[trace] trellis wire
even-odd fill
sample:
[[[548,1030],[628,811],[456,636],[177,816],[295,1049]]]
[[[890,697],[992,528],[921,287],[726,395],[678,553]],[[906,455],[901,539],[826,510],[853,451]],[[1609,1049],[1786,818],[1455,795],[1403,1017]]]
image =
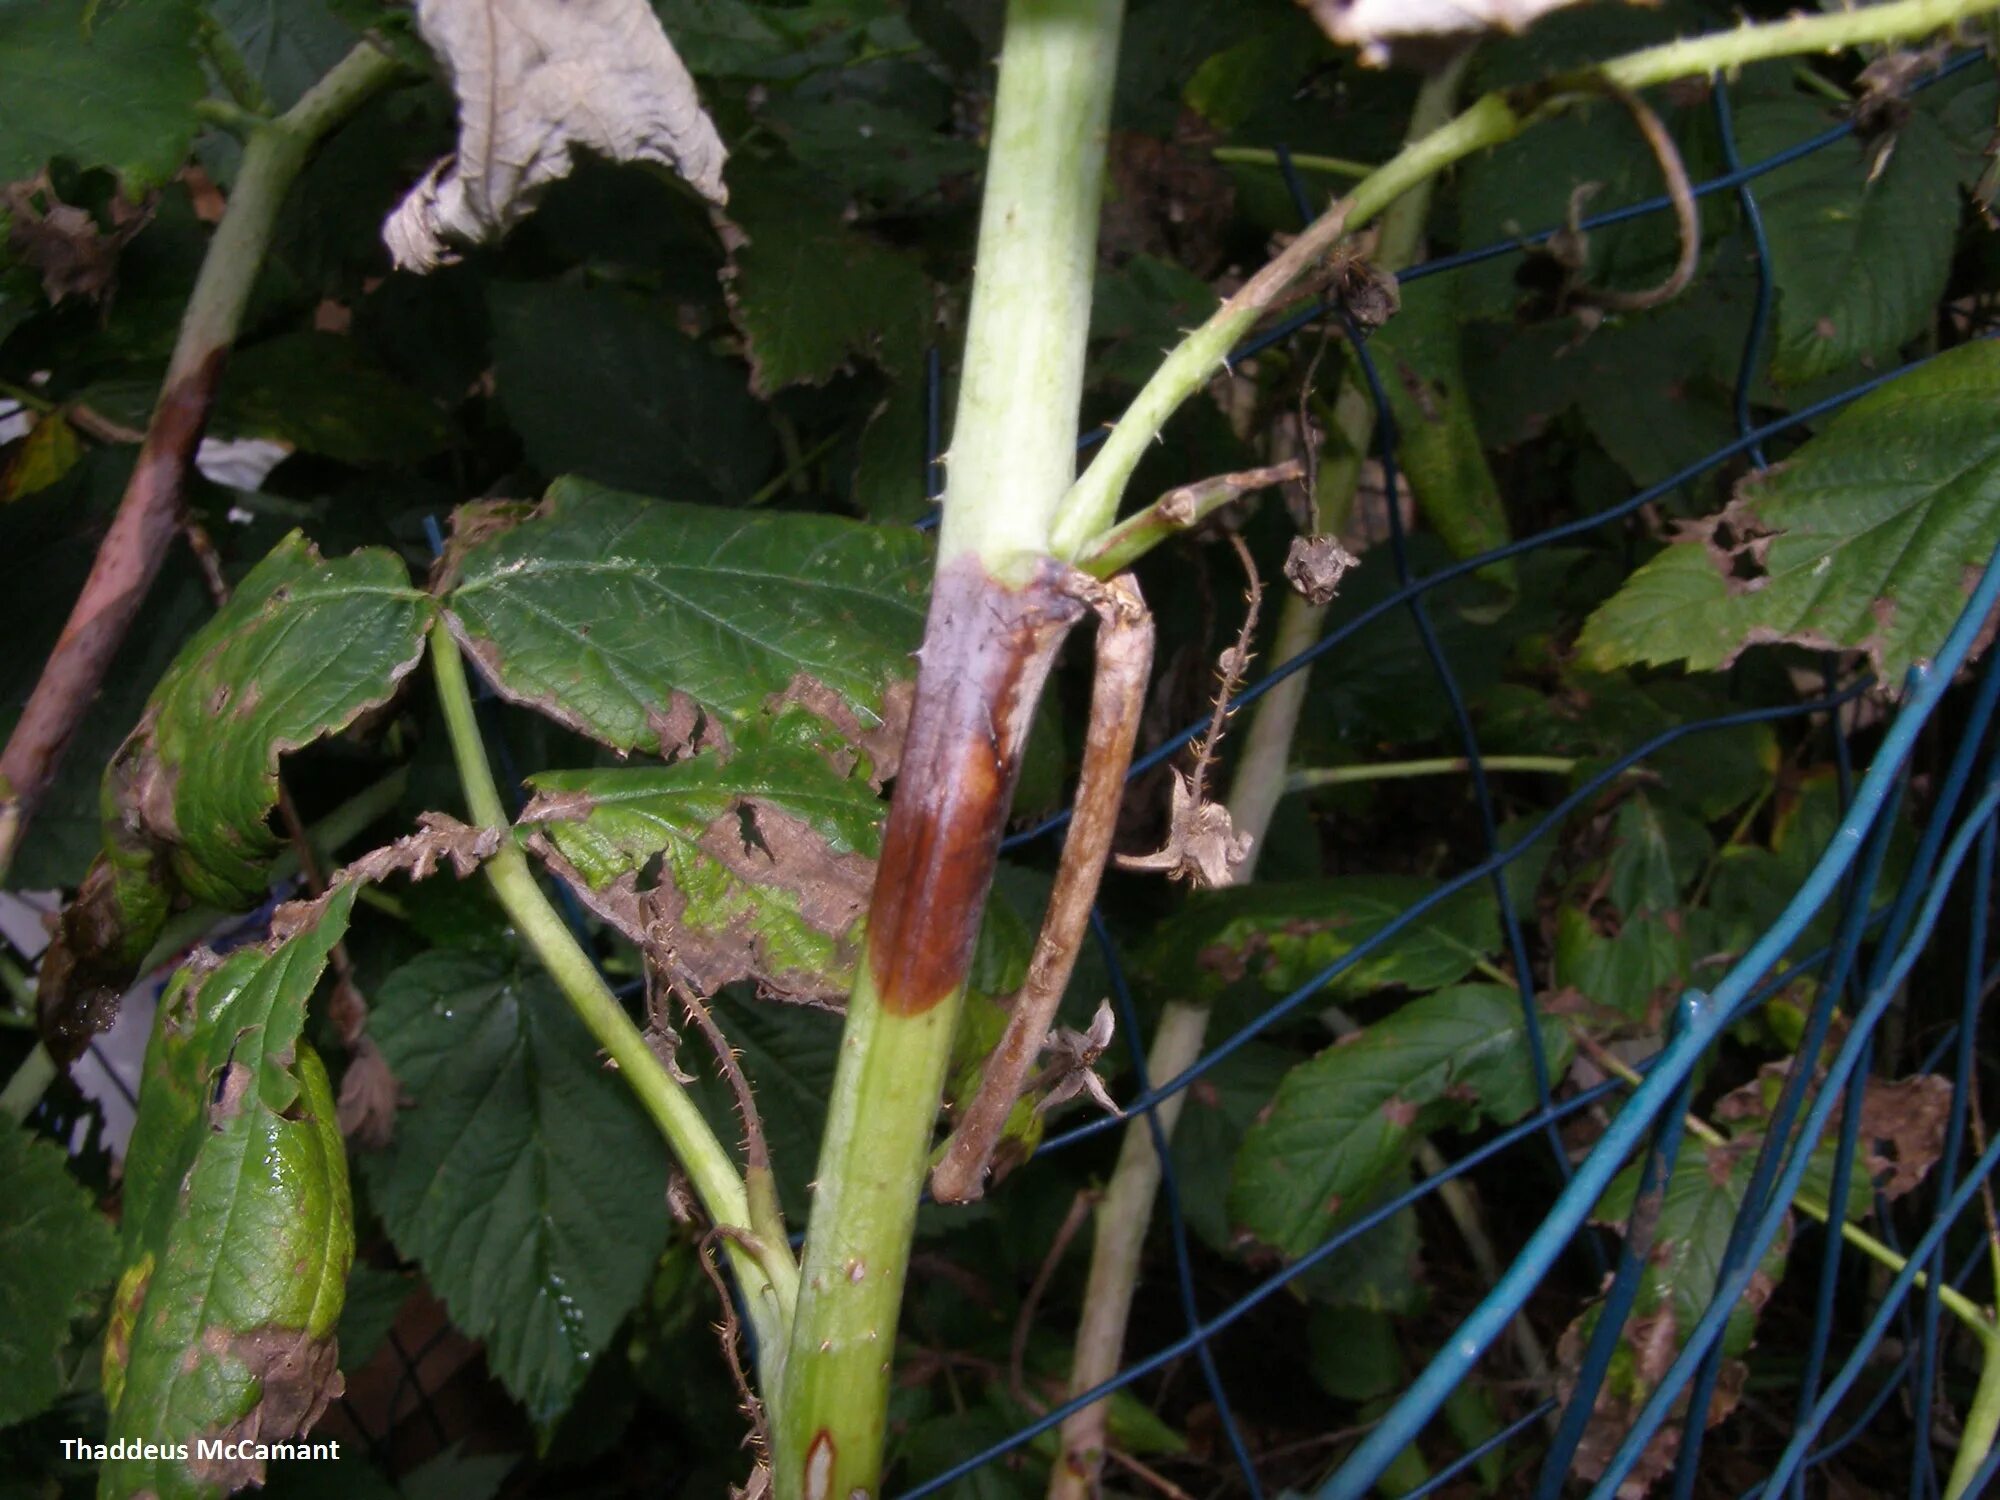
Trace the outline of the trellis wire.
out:
[[[1915,1500],[1939,1488],[1927,1432],[1938,1365],[1943,1236],[2000,1157],[1997,1143],[1960,1179],[1981,1002],[1993,977],[1983,968],[1996,850],[2000,762],[1990,759],[1973,811],[1953,825],[2000,694],[2000,653],[1985,670],[1911,869],[1888,913],[1871,909],[1905,762],[2000,591],[2000,557],[1991,563],[1931,669],[1915,673],[1868,773],[1854,793],[1837,712],[1871,685],[1865,681],[1795,704],[1726,714],[1664,730],[1583,781],[1504,849],[1475,733],[1449,660],[1424,611],[1425,594],[1487,566],[1617,522],[1739,455],[1764,468],[1764,442],[1830,413],[1923,364],[1890,370],[1759,427],[1750,420],[1750,391],[1775,302],[1769,250],[1752,182],[1854,133],[1843,123],[1747,166],[1739,160],[1726,86],[1717,80],[1712,95],[1726,172],[1694,187],[1698,198],[1734,190],[1754,252],[1758,283],[1733,396],[1737,439],[1614,506],[1414,578],[1397,507],[1388,505],[1397,587],[1235,696],[1231,711],[1249,705],[1395,609],[1409,610],[1462,741],[1487,853],[1166,1081],[1148,1078],[1141,1024],[1117,949],[1100,915],[1092,920],[1133,1061],[1138,1093],[1127,1106],[1153,1133],[1186,1333],[1094,1389],[1054,1407],[999,1442],[904,1492],[903,1500],[936,1493],[1048,1431],[1072,1413],[1191,1354],[1197,1359],[1247,1493],[1262,1500],[1262,1486],[1210,1349],[1214,1340],[1292,1282],[1429,1194],[1536,1135],[1545,1138],[1568,1185],[1490,1295],[1319,1492],[1320,1500],[1358,1498],[1420,1433],[1553,1266],[1614,1174],[1643,1146],[1649,1182],[1671,1171],[1697,1063],[1727,1027],[1804,973],[1827,969],[1798,1055],[1816,1055],[1865,940],[1877,942],[1860,1010],[1798,1137],[1789,1130],[1805,1100],[1804,1074],[1794,1074],[1782,1095],[1709,1308],[1591,1495],[1608,1500],[1685,1391],[1690,1411],[1706,1410],[1727,1312],[1781,1224],[1810,1154],[1846,1085],[1863,1081],[1874,1027],[1924,947],[1955,877],[1969,860],[1973,872],[1964,995],[1953,1034],[1955,1094],[1935,1187],[1941,1206],[1833,1381],[1821,1389],[1840,1254],[1838,1235],[1828,1233],[1795,1434],[1770,1477],[1744,1494],[1801,1493],[1805,1472],[1848,1446],[1906,1384],[1916,1416],[1909,1494]],[[1536,1025],[1527,1026],[1538,1105],[1528,1116],[1333,1233],[1324,1243],[1204,1320],[1174,1164],[1154,1111],[1459,891],[1493,881],[1528,1015],[1535,1003],[1524,937],[1500,882],[1507,867],[1634,766],[1690,734],[1817,715],[1830,716],[1846,812],[1825,853],[1785,913],[1710,994],[1685,990],[1668,1045],[1638,1068],[1645,1076],[1586,1159],[1572,1167],[1556,1133],[1562,1121],[1625,1092],[1615,1079],[1555,1100]],[[1561,1413],[1537,1481],[1536,1500],[1559,1494],[1638,1282],[1628,1238],[1568,1401],[1545,1398],[1409,1493],[1431,1495],[1550,1416]],[[1921,1273],[1927,1278],[1914,1341],[1841,1436],[1813,1447]],[[927,362],[925,491],[935,501],[943,491],[941,366],[934,351]],[[1372,359],[1351,323],[1346,329],[1377,412],[1376,451],[1393,497],[1396,433]],[[1520,252],[1552,231],[1437,258],[1399,273],[1406,282]],[[1835,942],[1770,972],[1839,887],[1842,891]],[[1322,303],[1285,319],[1233,351],[1239,363],[1342,310]],[[1844,1203],[1861,1111],[1843,1110],[1831,1204]],[[1700,1460],[1701,1423],[1684,1421],[1675,1500],[1690,1494]],[[1135,778],[1180,752],[1207,727],[1203,719],[1134,760]],[[1589,217],[1581,227],[1598,229],[1671,208],[1663,195]],[[1056,1151],[1125,1124],[1100,1116],[1050,1138],[1040,1151]],[[1007,839],[1009,850],[1058,833],[1069,819],[1062,811]],[[1977,52],[1955,58],[1918,86],[1927,87],[1978,62]],[[1951,1283],[1963,1285],[1980,1272],[1984,1246],[1976,1245]],[[1999,1452],[1976,1475],[1970,1493],[1979,1494],[2000,1469]]]
[[[1728,1027],[1802,974],[1825,969],[1797,1056],[1817,1057],[1851,977],[1860,984],[1845,1038],[1807,1110],[1809,1069],[1790,1073],[1736,1223],[1710,1306],[1590,1495],[1612,1497],[1678,1403],[1706,1412],[1727,1315],[1783,1223],[1811,1154],[1844,1096],[1830,1204],[1845,1204],[1875,1027],[1926,947],[1959,874],[1971,869],[1965,988],[1957,1025],[1925,1069],[1955,1048],[1953,1108],[1934,1182],[1938,1208],[1832,1380],[1824,1380],[1841,1259],[1839,1234],[1827,1232],[1794,1435],[1768,1477],[1745,1493],[1803,1495],[1804,1474],[1848,1446],[1899,1389],[1908,1388],[1916,1415],[1909,1492],[1913,1500],[1939,1488],[1927,1432],[1940,1359],[1939,1302],[1945,1235],[2000,1159],[1997,1142],[1961,1177],[1982,999],[1994,977],[1984,965],[2000,806],[2000,754],[1974,779],[2000,692],[2000,652],[1986,665],[1912,863],[1886,913],[1874,903],[1911,751],[2000,596],[2000,554],[1989,562],[1960,619],[1930,665],[1913,673],[1866,775],[1855,785],[1837,715],[1869,682],[1796,704],[1727,714],[1665,730],[1585,780],[1504,849],[1475,733],[1446,653],[1422,609],[1427,593],[1489,565],[1616,522],[1739,455],[1763,469],[1766,441],[1823,417],[1924,363],[1888,371],[1759,427],[1751,421],[1750,394],[1775,303],[1769,248],[1752,182],[1854,133],[1842,123],[1750,165],[1740,162],[1726,83],[1715,79],[1712,95],[1725,172],[1693,189],[1698,197],[1734,191],[1754,255],[1758,281],[1733,396],[1737,439],[1620,504],[1414,578],[1393,499],[1388,507],[1398,587],[1236,696],[1231,710],[1247,705],[1395,609],[1409,609],[1462,741],[1488,853],[1165,1081],[1146,1076],[1144,1040],[1119,955],[1102,918],[1092,921],[1135,1065],[1138,1093],[1126,1107],[1153,1130],[1186,1333],[1093,1390],[1057,1405],[997,1443],[905,1491],[901,1500],[937,1493],[1053,1428],[1072,1413],[1193,1353],[1200,1363],[1247,1492],[1263,1492],[1210,1353],[1212,1341],[1270,1297],[1390,1217],[1532,1135],[1552,1141],[1567,1185],[1491,1292],[1318,1492],[1320,1500],[1358,1500],[1419,1435],[1556,1263],[1615,1174],[1642,1148],[1649,1182],[1671,1172],[1697,1064]],[[1672,1034],[1587,1157],[1572,1167],[1554,1132],[1562,1120],[1626,1091],[1612,1080],[1557,1101],[1539,1051],[1531,1058],[1539,1104],[1528,1116],[1362,1216],[1204,1321],[1173,1161],[1154,1111],[1466,886],[1492,880],[1631,767],[1688,734],[1826,713],[1841,769],[1844,818],[1788,908],[1710,992],[1684,991]],[[1566,1402],[1551,1394],[1410,1493],[1431,1494],[1557,1411],[1561,1413],[1536,1486],[1537,1500],[1559,1494],[1638,1282],[1629,1239],[1620,1254],[1597,1329]],[[1820,1439],[1921,1275],[1926,1277],[1915,1338],[1843,1434]],[[1377,413],[1376,453],[1394,497],[1395,430],[1365,341],[1346,328]],[[1438,258],[1400,273],[1404,282],[1505,256],[1546,240],[1550,232]],[[1234,364],[1342,310],[1323,303],[1287,318],[1234,351]],[[1699,1469],[1703,1423],[1683,1417],[1673,1495],[1686,1500]],[[1524,939],[1500,890],[1505,935],[1531,1018],[1535,999]],[[1833,901],[1839,916],[1833,942],[1803,957],[1789,953],[1809,923]],[[926,492],[939,495],[939,379],[931,363]],[[1206,726],[1192,724],[1134,761],[1135,777],[1182,751]],[[1669,209],[1664,195],[1586,218],[1590,230]],[[1046,1153],[1125,1124],[1098,1117],[1048,1139]],[[1008,839],[1010,850],[1060,832],[1069,816],[1063,811]],[[1919,86],[1924,88],[1977,63],[1975,52],[1946,63]],[[2000,1469],[1998,1452],[1976,1474],[1970,1493],[1979,1494]],[[1984,1245],[1976,1245],[1952,1283],[1979,1275]],[[1959,802],[1977,786],[1969,811],[1954,823]]]

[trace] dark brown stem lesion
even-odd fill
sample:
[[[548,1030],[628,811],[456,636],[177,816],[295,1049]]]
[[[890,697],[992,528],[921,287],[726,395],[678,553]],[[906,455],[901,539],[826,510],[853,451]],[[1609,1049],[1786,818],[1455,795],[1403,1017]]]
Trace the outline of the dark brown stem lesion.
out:
[[[1013,999],[1005,1032],[984,1066],[979,1089],[966,1108],[930,1177],[934,1197],[943,1202],[971,1201],[981,1195],[1014,1104],[1033,1083],[1031,1075],[1044,1048],[1088,926],[1090,912],[1108,855],[1142,713],[1153,652],[1154,626],[1135,582],[1126,574],[1102,583],[1080,573],[1071,575],[1065,586],[1098,616],[1096,666],[1088,730],[1071,821],[1047,909],[1022,988]]]

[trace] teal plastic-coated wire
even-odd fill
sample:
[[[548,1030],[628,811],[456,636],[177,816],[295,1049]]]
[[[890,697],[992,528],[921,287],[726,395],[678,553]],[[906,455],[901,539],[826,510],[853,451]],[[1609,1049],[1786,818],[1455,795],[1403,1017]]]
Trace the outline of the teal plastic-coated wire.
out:
[[[1746,1263],[1718,1282],[1711,1303],[1688,1337],[1687,1343],[1635,1421],[1589,1500],[1610,1500],[1682,1395],[1695,1369],[1718,1339],[1760,1260],[1781,1229],[1811,1159],[1812,1147],[1821,1137],[1869,1035],[1920,954],[1959,865],[2000,802],[2000,780],[1987,788],[1947,850],[1944,864],[1928,891],[1914,932],[1852,1023],[1849,1037],[1833,1060],[1771,1203],[1757,1219]],[[2000,565],[1988,568],[1985,583],[2000,583]],[[1978,1173],[1959,1189],[1968,1194],[1977,1188]],[[1927,674],[1926,688],[1938,680],[1940,673]],[[1876,772],[1872,770],[1862,789],[1864,795]],[[1990,598],[1978,618],[1993,606]],[[1690,1431],[1698,1424],[1690,1417]]]
[[[1072,1398],[941,1473],[900,1494],[899,1500],[914,1500],[934,1494],[1058,1425],[1074,1412],[1152,1374],[1234,1324],[1295,1279],[1307,1273],[1397,1213],[1435,1192],[1442,1182],[1462,1177],[1554,1122],[1564,1120],[1611,1099],[1624,1089],[1622,1081],[1610,1078],[1508,1127],[1433,1175],[1368,1210],[1303,1258],[1284,1268],[1204,1323],[1202,1328],[1135,1362],[1098,1386]],[[1723,1024],[1732,1024],[1801,974],[1812,972],[1829,959],[1831,948],[1800,956],[1791,969],[1763,980],[1746,994]],[[1635,1065],[1647,1073],[1664,1059],[1660,1054]],[[1143,1107],[1136,1104],[1128,1108],[1128,1115]]]
[[[1864,835],[1880,813],[1918,736],[2000,597],[2000,555],[1989,563],[1961,618],[1887,732],[1844,820],[1787,908],[1699,1007],[1684,1033],[1663,1051],[1662,1059],[1607,1130],[1496,1287],[1463,1322],[1450,1341],[1322,1489],[1319,1500],[1361,1500],[1392,1461],[1416,1437],[1532,1293],[1660,1110],[1670,1101],[1688,1070],[1718,1035],[1739,998],[1781,957],[1828,899],[1859,852]],[[1650,1437],[1650,1431],[1613,1461],[1628,1470]],[[1686,1383],[1694,1363],[1683,1354],[1673,1395]],[[1666,1402],[1657,1394],[1648,1408],[1662,1407],[1653,1429],[1664,1419]]]
[[[1569,1470],[1571,1458],[1585,1434],[1600,1390],[1625,1331],[1625,1324],[1640,1290],[1642,1273],[1652,1250],[1658,1210],[1650,1197],[1671,1178],[1685,1130],[1696,1075],[1690,1070],[1662,1116],[1643,1165],[1613,1280],[1598,1309],[1596,1323],[1555,1434],[1546,1452],[1533,1500],[1558,1500]],[[1683,1029],[1697,1019],[1693,1010],[1684,1003],[1676,1010],[1676,1028]]]
[[[1905,779],[1896,777],[1865,845],[1857,877],[1851,869],[1842,881],[1845,899],[1828,977],[1819,988],[1794,1055],[1817,1059],[1830,1032],[1838,1000],[1857,961],[1870,903],[1893,833]],[[1815,1070],[1809,1068],[1788,1069],[1716,1271],[1717,1284],[1727,1283],[1739,1269],[1758,1263],[1749,1243],[1759,1215],[1767,1205]],[[1706,1427],[1690,1423],[1676,1459],[1673,1500],[1689,1500],[1698,1471]],[[1688,1409],[1706,1412],[1721,1373],[1723,1352],[1719,1341],[1693,1376]]]
[[[1809,1442],[1859,1376],[1867,1360],[1912,1287],[1925,1261],[1943,1242],[1944,1237],[2000,1161],[2000,1140],[1995,1140],[1931,1222],[1885,1294],[1855,1353],[1850,1357],[1813,1410],[1809,1425],[1802,1425],[1785,1449],[1766,1482],[1767,1493],[1786,1483],[1799,1466]]]
[[[1996,830],[1990,825],[1982,832],[1980,856],[1971,893],[1960,1018],[1953,1082],[1955,1107],[1949,1118],[1946,1137],[1937,1172],[1938,1192],[1947,1196],[1956,1185],[1969,1112],[1980,1016],[1985,993],[1981,965],[1986,947],[1996,849]],[[1912,1431],[1928,1434],[1938,1360],[1941,1301],[1937,1279],[1943,1271],[1943,1247],[1929,1261],[1916,1358],[1921,1377],[1913,1384]],[[1937,1485],[1936,1468],[1928,1442],[1919,1442],[1913,1463],[1909,1491],[1910,1500],[1921,1500]],[[1990,665],[1981,691],[2000,686],[2000,671]]]

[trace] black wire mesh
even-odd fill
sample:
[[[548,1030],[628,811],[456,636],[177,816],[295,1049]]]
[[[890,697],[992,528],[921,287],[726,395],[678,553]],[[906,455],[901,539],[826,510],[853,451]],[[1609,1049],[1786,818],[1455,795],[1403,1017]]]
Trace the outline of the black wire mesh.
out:
[[[1928,673],[1914,674],[1866,779],[1856,788],[1836,722],[1845,817],[1800,898],[1711,995],[1687,990],[1673,1035],[1580,1171],[1556,1134],[1560,1122],[1626,1092],[1615,1080],[1557,1100],[1536,1024],[1527,1027],[1539,1108],[1449,1165],[1337,1230],[1323,1244],[1204,1319],[1178,1181],[1156,1110],[1453,895],[1476,882],[1494,882],[1523,1005],[1532,1023],[1537,1008],[1524,934],[1500,885],[1506,870],[1622,774],[1681,738],[1748,724],[1834,713],[1869,683],[1791,704],[1683,723],[1651,739],[1579,785],[1523,835],[1504,846],[1476,732],[1447,652],[1424,609],[1427,594],[1491,564],[1614,523],[1740,454],[1761,470],[1766,441],[1844,406],[1922,363],[1884,373],[1760,427],[1751,420],[1750,389],[1770,328],[1775,289],[1754,181],[1850,135],[1841,124],[1747,166],[1738,154],[1727,84],[1718,79],[1712,94],[1726,172],[1695,187],[1697,196],[1734,192],[1754,254],[1758,280],[1733,399],[1737,439],[1621,503],[1418,578],[1394,503],[1386,505],[1398,587],[1236,696],[1231,709],[1244,707],[1397,609],[1408,612],[1449,706],[1479,816],[1487,855],[1165,1081],[1147,1076],[1145,1031],[1107,925],[1093,921],[1134,1065],[1139,1094],[1126,1107],[1152,1132],[1186,1333],[1131,1362],[1103,1386],[1054,1407],[985,1450],[904,1492],[903,1500],[937,1493],[1049,1431],[1077,1410],[1191,1355],[1197,1360],[1247,1494],[1265,1493],[1212,1354],[1212,1344],[1255,1308],[1401,1210],[1532,1137],[1542,1139],[1568,1186],[1554,1210],[1445,1350],[1317,1493],[1325,1500],[1359,1498],[1430,1420],[1570,1243],[1612,1172],[1642,1147],[1649,1181],[1671,1171],[1697,1063],[1727,1025],[1809,970],[1826,974],[1796,1056],[1818,1056],[1845,995],[1849,1027],[1825,1082],[1810,1099],[1810,1069],[1792,1070],[1735,1226],[1710,1309],[1589,1494],[1611,1500],[1661,1426],[1679,1424],[1679,1451],[1670,1487],[1675,1500],[1687,1500],[1701,1467],[1703,1426],[1675,1413],[1706,1410],[1721,1362],[1723,1322],[1781,1224],[1811,1152],[1843,1097],[1830,1202],[1847,1201],[1874,1030],[1935,929],[1942,903],[1965,882],[1967,959],[1962,1014],[1925,1069],[1951,1054],[1955,1089],[1930,1222],[1896,1278],[1830,1378],[1841,1238],[1826,1235],[1793,1437],[1770,1475],[1744,1494],[1804,1494],[1805,1476],[1849,1445],[1899,1392],[1907,1393],[1917,1434],[1927,1433],[1940,1371],[1939,1318],[1945,1235],[2000,1159],[2000,1145],[1964,1165],[1980,1009],[1988,986],[1987,921],[1995,869],[2000,756],[1981,760],[2000,687],[2000,661],[1985,667],[1908,872],[1894,893],[1878,891],[1907,757],[2000,590],[1997,559]],[[1521,1434],[1559,1414],[1534,1493],[1541,1500],[1559,1494],[1630,1308],[1639,1269],[1628,1248],[1618,1260],[1591,1343],[1564,1399],[1550,1395],[1408,1493],[1436,1493]],[[1345,326],[1376,412],[1375,453],[1394,496],[1397,433],[1366,338]],[[1555,231],[1430,260],[1399,275],[1404,282],[1524,251]],[[1285,320],[1234,352],[1243,360],[1343,311],[1324,303]],[[1858,1407],[1845,1403],[1890,1329],[1901,1321],[1903,1351]],[[1909,1463],[1911,1500],[1940,1492],[1933,1445],[1915,1441]],[[1790,953],[1807,923],[1831,901],[1839,913],[1836,940],[1812,953]],[[1175,755],[1205,729],[1193,723],[1134,762],[1134,777]],[[1584,219],[1587,230],[1670,209],[1664,195]],[[1047,1140],[1048,1153],[1122,1125],[1100,1117]],[[1068,816],[1061,812],[1008,840],[1011,849],[1059,833]],[[1982,1272],[1982,1244],[1950,1280],[1961,1287]],[[936,365],[932,365],[931,452],[937,453]],[[1967,1493],[1981,1493],[2000,1461],[1985,1463]],[[1928,84],[1974,64],[1976,54],[1947,63]],[[1278,153],[1303,213],[1308,208],[1284,152]],[[1838,1436],[1823,1436],[1842,1410],[1853,1418]],[[1907,1302],[1922,1274],[1914,1316]]]
[[[1994,560],[1928,672],[1913,674],[1866,778],[1856,785],[1836,713],[1872,685],[1853,683],[1813,698],[1686,722],[1659,733],[1583,780],[1525,831],[1504,845],[1477,735],[1448,652],[1426,613],[1426,596],[1489,565],[1616,523],[1739,455],[1764,468],[1766,440],[1805,426],[1909,372],[1923,361],[1885,372],[1761,426],[1752,423],[1750,392],[1774,311],[1770,255],[1753,183],[1854,133],[1840,124],[1749,165],[1739,160],[1727,84],[1717,79],[1712,96],[1726,171],[1694,187],[1697,197],[1734,193],[1755,256],[1757,282],[1734,393],[1735,439],[1615,505],[1418,577],[1394,501],[1386,506],[1397,587],[1237,694],[1229,708],[1239,711],[1399,609],[1408,613],[1448,704],[1480,820],[1485,855],[1164,1081],[1148,1077],[1146,1035],[1117,945],[1100,914],[1092,921],[1138,1084],[1125,1115],[1142,1118],[1162,1163],[1161,1193],[1185,1333],[1127,1363],[1109,1382],[1046,1411],[999,1442],[903,1492],[902,1500],[938,1493],[1050,1431],[1076,1410],[1192,1356],[1206,1384],[1244,1491],[1260,1500],[1265,1491],[1212,1347],[1261,1305],[1403,1210],[1531,1140],[1551,1157],[1567,1187],[1499,1282],[1412,1387],[1317,1492],[1321,1500],[1357,1500],[1425,1427],[1577,1236],[1612,1173],[1638,1154],[1649,1182],[1672,1170],[1696,1067],[1727,1026],[1809,971],[1825,975],[1796,1056],[1817,1055],[1845,996],[1848,1030],[1822,1088],[1808,1101],[1809,1070],[1794,1070],[1770,1127],[1709,1311],[1589,1495],[1611,1500],[1659,1429],[1677,1423],[1681,1442],[1670,1490],[1687,1500],[1700,1468],[1703,1427],[1675,1413],[1705,1410],[1720,1366],[1722,1322],[1781,1224],[1808,1158],[1840,1100],[1857,1103],[1875,1029],[1934,932],[1942,904],[1964,883],[1966,978],[1959,1019],[1922,1068],[1951,1060],[1955,1088],[1943,1156],[1932,1178],[1935,1211],[1899,1273],[1830,1378],[1841,1239],[1826,1235],[1793,1439],[1768,1476],[1743,1493],[1804,1495],[1805,1476],[1847,1448],[1900,1392],[1919,1434],[1928,1432],[1941,1374],[1940,1293],[1980,1278],[1988,1255],[1983,1238],[1947,1279],[1944,1237],[2000,1160],[2000,1142],[1966,1164],[1976,1047],[1984,997],[2000,976],[1986,967],[1989,909],[2000,856],[2000,756],[1986,751],[2000,682],[2000,652],[1984,667],[1912,862],[1895,892],[1877,892],[1910,752],[2000,593],[2000,559]],[[1531,1040],[1537,1108],[1434,1173],[1377,1205],[1216,1312],[1203,1314],[1180,1186],[1157,1110],[1459,892],[1482,881],[1494,885]],[[1558,1099],[1542,1045],[1526,939],[1502,884],[1507,870],[1632,768],[1689,736],[1819,715],[1834,719],[1844,818],[1798,900],[1713,992],[1685,991],[1667,1047],[1637,1066],[1646,1081],[1634,1092],[1615,1078]],[[1581,1245],[1610,1278],[1595,1333],[1567,1392],[1547,1395],[1408,1493],[1438,1493],[1519,1437],[1555,1421],[1533,1494],[1540,1500],[1559,1494],[1632,1303],[1638,1268],[1628,1246],[1609,1260],[1598,1237],[1582,1232]],[[1397,430],[1364,336],[1345,323],[1376,412],[1374,451],[1394,497]],[[926,487],[934,499],[943,490],[941,369],[935,353],[928,361]],[[1404,283],[1525,251],[1556,230],[1430,260],[1399,273]],[[1572,1163],[1557,1128],[1579,1113],[1617,1103],[1617,1118],[1583,1164]],[[1344,311],[1326,302],[1283,320],[1234,351],[1242,361]],[[1862,1112],[1849,1106],[1839,1122],[1832,1202],[1845,1202]],[[1909,1462],[1910,1500],[1942,1493],[1932,1443],[1914,1442]],[[1134,760],[1134,778],[1175,756],[1207,728],[1204,718]],[[1896,1323],[1902,1347],[1862,1402],[1848,1399]],[[1793,952],[1807,923],[1830,902],[1839,915],[1834,941],[1809,952]],[[1587,231],[1671,210],[1663,195],[1583,219]],[[1046,1139],[1038,1156],[1128,1125],[1099,1116]],[[1008,850],[1059,835],[1069,817],[1062,811],[1008,838]],[[1981,1494],[2000,1471],[1997,1451],[1964,1493]],[[1979,61],[1970,53],[1917,86],[1928,87]],[[488,723],[510,784],[514,779],[499,724]],[[1306,199],[1283,151],[1278,154],[1303,214]],[[420,1380],[417,1413],[438,1424]],[[1849,1425],[1827,1437],[1831,1420],[1845,1411]],[[416,1362],[398,1348],[407,1380]]]

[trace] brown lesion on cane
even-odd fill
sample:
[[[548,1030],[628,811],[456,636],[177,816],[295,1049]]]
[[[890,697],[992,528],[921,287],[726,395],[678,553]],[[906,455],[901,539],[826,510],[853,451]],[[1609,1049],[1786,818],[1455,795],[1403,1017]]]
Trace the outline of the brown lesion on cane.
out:
[[[881,1007],[890,1014],[913,1017],[926,1013],[961,985],[970,963],[1030,720],[1057,648],[1084,608],[1062,585],[1063,570],[1046,560],[1025,584],[1012,587],[989,575],[972,556],[941,567],[936,579],[912,714],[869,911],[870,973]]]
[[[1099,616],[1096,669],[1082,766],[1070,824],[1048,906],[1022,989],[1012,998],[1006,1031],[983,1067],[979,1089],[965,1110],[931,1178],[933,1195],[941,1202],[961,1202],[979,1198],[1015,1101],[1036,1084],[1031,1075],[1043,1051],[1057,1040],[1051,1028],[1086,932],[1090,911],[1110,849],[1125,780],[1144,707],[1154,645],[1153,621],[1134,580],[1127,574],[1101,583],[1082,573],[1070,573],[1063,587]],[[1064,1076],[1051,1076],[1049,1083],[1061,1086]],[[1074,1066],[1066,1076],[1076,1082]]]

